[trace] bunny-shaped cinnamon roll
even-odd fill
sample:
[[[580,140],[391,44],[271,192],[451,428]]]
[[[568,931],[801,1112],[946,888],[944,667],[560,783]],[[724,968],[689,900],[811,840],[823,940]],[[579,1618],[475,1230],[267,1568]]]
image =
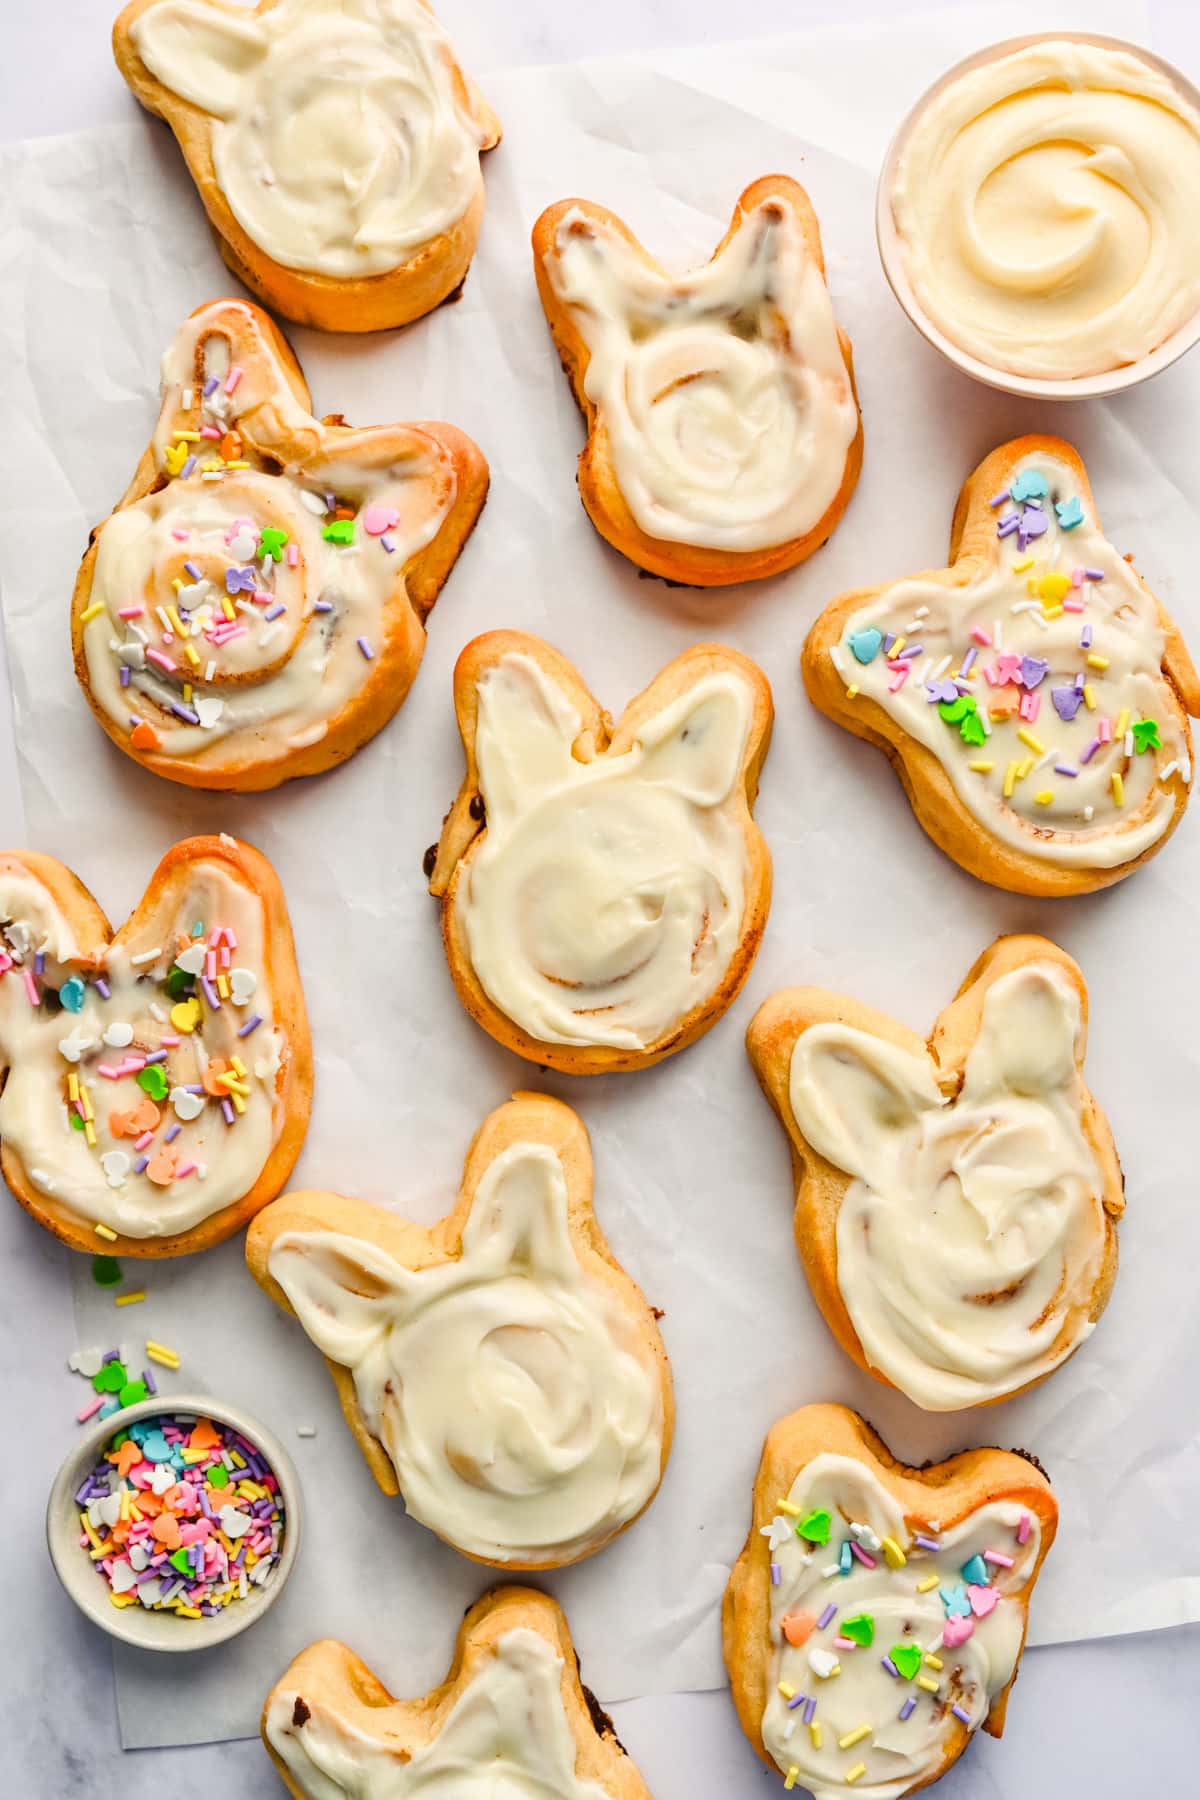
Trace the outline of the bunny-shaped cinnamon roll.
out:
[[[259,790],[343,762],[390,719],[407,694],[425,647],[424,621],[479,514],[487,492],[487,464],[470,438],[445,423],[350,428],[311,416],[308,391],[289,347],[266,315],[249,303],[223,300],[198,308],[164,357],[160,419],[130,487],[112,515],[97,529],[80,571],[71,608],[75,670],[99,722],[117,746],[160,775],[192,787]]]

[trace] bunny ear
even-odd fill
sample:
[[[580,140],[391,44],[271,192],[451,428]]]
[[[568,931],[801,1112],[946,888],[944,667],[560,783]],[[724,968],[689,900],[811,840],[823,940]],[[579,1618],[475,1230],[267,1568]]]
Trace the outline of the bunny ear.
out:
[[[877,1147],[882,1135],[916,1122],[923,1112],[945,1104],[926,1055],[916,1056],[875,1035],[832,1022],[812,1026],[798,1037],[791,1059],[789,1096],[793,1115],[803,1136],[821,1156],[847,1173],[873,1183],[878,1165]]]
[[[347,1368],[356,1369],[388,1326],[395,1313],[398,1294],[410,1284],[413,1277],[389,1255],[368,1242],[333,1232],[283,1232],[272,1245],[268,1257],[268,1271],[284,1292],[305,1331],[323,1354]]]
[[[640,779],[672,790],[692,804],[705,807],[719,805],[731,792],[740,770],[750,722],[750,699],[744,683],[726,673],[705,678],[639,732],[638,738],[646,753]]]
[[[139,56],[154,76],[183,98],[218,118],[228,118],[237,110],[239,85],[266,54],[266,38],[255,16],[238,17],[224,7],[214,7],[205,0],[163,0],[139,16],[133,36]]]
[[[477,683],[476,753],[481,785],[490,818],[499,823],[513,820],[528,803],[528,794],[558,783],[571,761],[571,748],[584,723],[572,700],[541,664],[525,654],[510,653],[488,668]]]
[[[966,1083],[974,1096],[1002,1090],[1042,1097],[1073,1078],[1083,1015],[1078,989],[1062,970],[1049,962],[1019,967],[994,983],[985,997],[978,1036],[967,1061]]]
[[[512,1144],[488,1166],[475,1192],[463,1237],[463,1252],[480,1254],[497,1264],[559,1277],[573,1275],[577,1260],[567,1227],[568,1191],[562,1161],[547,1144],[528,1142]]]

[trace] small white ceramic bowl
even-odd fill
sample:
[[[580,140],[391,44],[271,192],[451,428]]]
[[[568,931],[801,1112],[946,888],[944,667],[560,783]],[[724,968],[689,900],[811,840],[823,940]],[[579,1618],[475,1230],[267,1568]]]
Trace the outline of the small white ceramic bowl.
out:
[[[231,1639],[260,1619],[280,1595],[292,1571],[300,1542],[301,1510],[299,1483],[293,1463],[277,1439],[250,1416],[202,1394],[169,1394],[146,1399],[88,1427],[61,1466],[52,1485],[46,1515],[47,1544],[56,1573],[66,1591],[81,1611],[111,1636],[144,1649],[181,1652],[203,1649]],[[79,1507],[73,1498],[113,1435],[139,1421],[181,1415],[209,1418],[236,1431],[261,1450],[277,1479],[284,1506],[284,1526],[279,1564],[269,1582],[214,1614],[197,1619],[179,1618],[169,1611],[155,1611],[139,1606],[113,1607],[108,1584],[79,1543]]]
[[[904,312],[920,334],[956,368],[987,386],[1027,398],[1046,400],[1101,398],[1133,387],[1162,372],[1200,341],[1200,310],[1151,352],[1135,362],[1098,374],[1058,380],[1024,376],[991,366],[962,349],[932,321],[917,298],[907,272],[904,247],[894,221],[891,200],[899,157],[917,119],[936,96],[970,70],[1029,46],[1046,41],[1068,41],[1128,52],[1154,67],[1177,87],[1185,100],[1200,111],[1200,90],[1175,66],[1140,45],[1101,34],[1069,31],[1048,31],[1009,39],[981,50],[955,64],[927,89],[903,120],[885,155],[876,194],[876,236],[884,273]]]

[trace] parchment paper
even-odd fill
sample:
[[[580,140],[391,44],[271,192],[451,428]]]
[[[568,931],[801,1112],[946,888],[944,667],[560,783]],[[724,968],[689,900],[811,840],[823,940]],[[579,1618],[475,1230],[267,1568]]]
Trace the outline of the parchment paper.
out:
[[[1020,429],[1063,429],[1084,452],[1107,525],[1200,648],[1191,578],[1200,517],[1194,422],[1200,410],[1200,358],[1110,407],[1030,408],[960,380],[914,334],[887,292],[871,237],[874,174],[889,131],[937,68],[1014,28],[1008,9],[962,9],[932,17],[658,59],[480,76],[509,133],[487,165],[488,220],[462,300],[401,334],[350,341],[291,331],[321,410],[358,421],[445,416],[476,435],[493,466],[488,510],[433,613],[428,653],[406,707],[385,732],[339,772],[252,798],[191,794],[141,772],[103,739],[70,675],[66,604],[87,533],[124,487],[156,417],[157,358],[190,308],[231,288],[171,139],[151,121],[26,147],[0,159],[0,567],[29,841],[68,860],[119,921],[169,843],[193,831],[229,829],[260,845],[278,868],[290,900],[317,1053],[316,1107],[295,1183],[333,1186],[432,1220],[450,1205],[469,1138],[486,1112],[519,1086],[557,1092],[580,1110],[594,1137],[598,1213],[617,1253],[659,1306],[677,1383],[678,1435],[662,1493],[644,1519],[598,1557],[546,1582],[566,1606],[588,1679],[604,1699],[720,1685],[719,1597],[747,1527],[749,1484],[770,1421],[805,1400],[840,1399],[860,1408],[912,1462],[975,1443],[1029,1446],[1054,1476],[1063,1526],[1032,1611],[1033,1643],[1142,1630],[1200,1617],[1200,1539],[1181,1526],[1200,1495],[1193,1380],[1200,1353],[1193,1122],[1198,1084],[1195,895],[1200,884],[1200,817],[1142,873],[1109,894],[1055,905],[1000,895],[959,872],[922,835],[881,756],[827,724],[804,700],[796,665],[806,626],[835,592],[940,560],[959,482],[982,453]],[[967,1415],[928,1417],[857,1371],[834,1346],[812,1303],[791,1242],[791,1177],[783,1135],[756,1088],[741,1043],[753,1007],[779,984],[804,980],[855,993],[924,1030],[996,931],[1044,929],[1081,960],[1092,989],[1091,1081],[1110,1115],[1130,1185],[1121,1277],[1101,1328],[1073,1362],[1029,1398]],[[588,1081],[540,1076],[473,1027],[453,995],[420,865],[461,776],[449,671],[470,636],[504,624],[544,634],[566,651],[614,714],[669,658],[700,637],[726,638],[761,661],[779,712],[758,813],[775,858],[776,894],[764,947],[742,998],[699,1045],[647,1073]],[[711,597],[642,579],[594,534],[578,503],[573,468],[583,435],[533,290],[527,232],[542,206],[571,191],[609,203],[667,260],[707,258],[744,183],[775,167],[804,180],[821,217],[836,310],[853,337],[868,438],[863,482],[833,542],[799,572]],[[306,1493],[305,1542],[293,1583],[268,1620],[227,1648],[177,1664],[118,1648],[114,1658],[123,1740],[128,1747],[250,1735],[265,1691],[297,1649],[320,1635],[343,1637],[400,1693],[441,1679],[459,1615],[489,1581],[378,1493],[341,1420],[318,1353],[251,1283],[237,1241],[205,1256],[130,1266],[149,1298],[120,1313],[74,1258],[79,1343],[165,1339],[183,1354],[177,1386],[203,1386],[251,1409],[291,1442]],[[1056,20],[1138,35],[1138,11],[1093,3]]]

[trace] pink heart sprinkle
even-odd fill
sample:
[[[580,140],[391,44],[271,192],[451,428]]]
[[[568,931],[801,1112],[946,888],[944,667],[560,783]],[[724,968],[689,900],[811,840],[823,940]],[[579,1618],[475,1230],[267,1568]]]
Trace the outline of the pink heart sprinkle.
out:
[[[366,505],[361,515],[361,521],[363,528],[370,536],[380,536],[399,523],[399,514],[393,509],[377,503]]]
[[[971,1616],[950,1615],[944,1621],[942,1639],[944,1646],[953,1648],[965,1642],[974,1632],[974,1620]]]
[[[968,1598],[974,1615],[979,1618],[985,1618],[992,1612],[998,1603],[1000,1596],[995,1588],[969,1584],[967,1588]]]

